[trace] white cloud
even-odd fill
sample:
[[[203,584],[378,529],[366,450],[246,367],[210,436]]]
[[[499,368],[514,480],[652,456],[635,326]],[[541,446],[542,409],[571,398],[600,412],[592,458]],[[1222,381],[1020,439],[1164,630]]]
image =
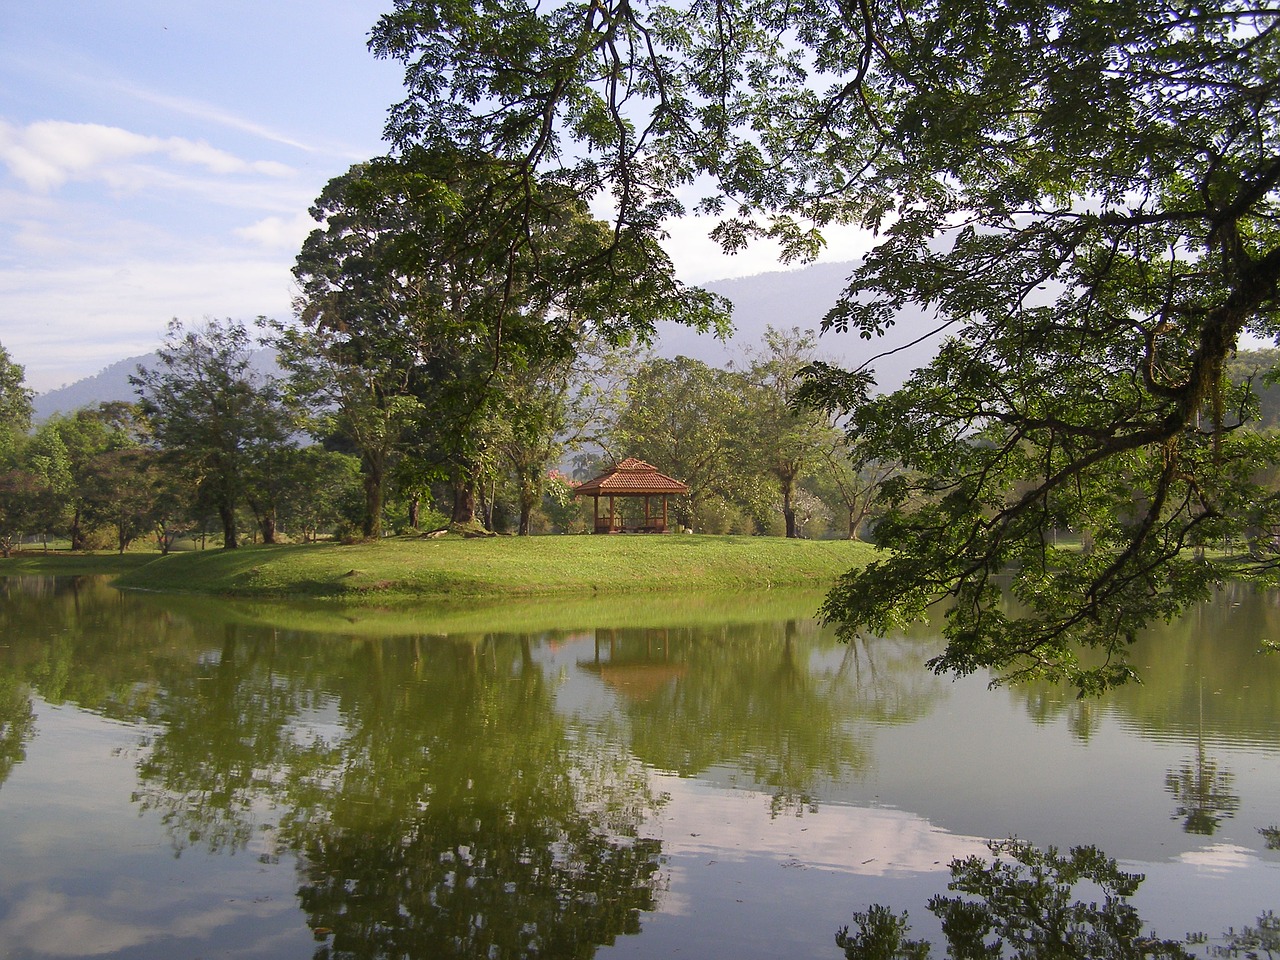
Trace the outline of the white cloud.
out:
[[[100,124],[44,120],[20,128],[0,120],[0,159],[15,177],[32,190],[47,193],[73,180],[101,180],[118,189],[137,189],[154,177],[133,162],[141,158],[156,157],[223,176],[248,175],[282,178],[293,173],[287,165],[271,161],[247,161],[204,142],[175,137],[164,138],[143,135],[115,127]]]
[[[714,218],[690,216],[664,223],[670,237],[662,244],[672,259],[682,280],[696,284],[729,278],[797,268],[805,264],[781,262],[779,245],[770,241],[756,241],[745,250],[733,255],[725,254],[717,243],[707,236],[717,223]],[[851,226],[831,226],[821,230],[827,243],[815,262],[843,262],[857,259],[870,249],[874,239],[868,230]]]
[[[317,223],[308,213],[302,212],[291,217],[271,216],[258,221],[249,226],[235,229],[235,235],[265,248],[297,251],[311,231],[317,228]]]
[[[284,164],[272,161],[259,161],[247,162],[225,151],[217,149],[202,141],[192,141],[181,138],[173,137],[156,142],[158,150],[174,161],[201,166],[216,174],[234,174],[251,173],[274,177],[286,177],[292,173],[292,169]]]
[[[320,152],[317,148],[281,133],[265,125],[248,120],[231,112],[200,100],[159,93],[127,82],[117,81],[112,85],[118,90],[141,101],[181,114],[256,136],[268,141],[291,147],[309,153]]]
[[[175,260],[133,259],[115,263],[33,271],[28,269],[0,270],[0,342],[25,369],[27,385],[41,392],[92,374],[122,358],[152,351],[161,343],[166,324],[172,317],[190,321],[208,317],[250,320],[259,315],[287,318],[294,292],[290,254],[256,256],[244,250],[222,249],[202,252],[182,249]]]
[[[1259,861],[1254,851],[1244,847],[1228,843],[1217,843],[1195,850],[1186,851],[1177,858],[1180,862],[1190,864],[1205,872],[1219,874],[1256,865]]]

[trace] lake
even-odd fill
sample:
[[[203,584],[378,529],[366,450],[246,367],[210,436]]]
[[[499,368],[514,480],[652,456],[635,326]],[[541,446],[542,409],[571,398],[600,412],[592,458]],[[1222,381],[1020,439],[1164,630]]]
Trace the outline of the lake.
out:
[[[517,603],[490,610],[334,609],[123,594],[99,578],[0,579],[0,956],[148,958],[824,958],[839,960],[834,933],[873,902],[908,911],[917,937],[939,934],[925,903],[946,888],[951,859],[986,852],[984,840],[1014,836],[1041,846],[1094,844],[1146,879],[1134,900],[1149,927],[1167,938],[1202,930],[1211,940],[1280,907],[1280,657],[1259,650],[1280,637],[1280,594],[1237,585],[1141,642],[1134,656],[1145,682],[1092,701],[1046,685],[988,690],[986,677],[933,677],[921,664],[940,649],[934,631],[844,645],[811,617],[819,597],[800,594]]]

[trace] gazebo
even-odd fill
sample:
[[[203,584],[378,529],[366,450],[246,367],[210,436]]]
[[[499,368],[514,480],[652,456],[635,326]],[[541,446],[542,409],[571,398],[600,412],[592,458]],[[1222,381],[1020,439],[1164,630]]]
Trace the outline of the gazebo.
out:
[[[574,491],[575,496],[589,496],[594,498],[594,533],[665,533],[667,529],[667,497],[672,494],[681,495],[688,494],[690,489],[686,484],[662,474],[653,466],[635,458],[627,458],[612,469],[578,486]],[[643,519],[625,519],[616,508],[615,498],[642,498],[644,502]],[[652,508],[652,499],[661,495],[661,516],[655,516]],[[604,517],[600,514],[600,497],[608,497],[608,512]]]

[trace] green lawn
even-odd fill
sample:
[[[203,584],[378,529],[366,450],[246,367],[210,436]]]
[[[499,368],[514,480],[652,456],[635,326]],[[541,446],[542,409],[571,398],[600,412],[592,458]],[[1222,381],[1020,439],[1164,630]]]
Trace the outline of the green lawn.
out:
[[[121,555],[115,552],[93,553],[74,553],[64,550],[27,550],[16,553],[8,559],[0,559],[0,575],[59,575],[66,576],[119,574],[150,563],[160,556],[155,552],[132,552]]]
[[[213,550],[169,555],[125,570],[116,582],[120,587],[245,597],[307,597],[378,601],[400,597],[454,599],[664,591],[738,591],[802,585],[825,588],[842,572],[868,562],[874,551],[869,545],[839,541],[803,541],[778,538],[668,535],[664,536],[570,536],[422,539],[401,537],[372,544],[330,544],[243,547],[234,551]]]

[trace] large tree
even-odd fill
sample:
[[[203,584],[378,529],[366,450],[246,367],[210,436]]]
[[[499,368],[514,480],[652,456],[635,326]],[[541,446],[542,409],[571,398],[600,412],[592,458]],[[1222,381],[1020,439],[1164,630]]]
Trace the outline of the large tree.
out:
[[[744,420],[750,431],[750,448],[760,467],[772,480],[779,497],[785,535],[791,539],[799,536],[795,503],[798,483],[817,461],[821,450],[829,443],[832,430],[826,415],[812,407],[797,403],[797,394],[802,385],[800,375],[815,359],[815,333],[794,327],[789,330],[777,329],[770,325],[766,329],[761,346],[752,352],[745,370],[747,408]]]
[[[698,209],[723,216],[717,235],[730,248],[764,231],[780,238],[788,255],[811,249],[829,222],[860,222],[880,234],[827,323],[873,339],[887,332],[905,309],[929,313],[952,335],[937,358],[897,395],[867,403],[870,375],[816,367],[810,392],[818,400],[853,409],[855,430],[922,480],[897,484],[898,507],[878,528],[892,556],[841,581],[825,610],[849,629],[888,629],[944,600],[949,646],[936,668],[1060,676],[1090,691],[1128,678],[1125,650],[1142,625],[1200,599],[1224,571],[1192,548],[1278,517],[1280,499],[1261,495],[1250,479],[1277,456],[1276,444],[1236,428],[1252,411],[1248,391],[1230,389],[1223,370],[1242,336],[1276,337],[1280,259],[1280,23],[1273,8],[1253,0],[1103,0],[1099,2],[948,0],[830,4],[745,0],[679,6],[636,2],[439,4],[428,0],[399,0],[373,33],[374,50],[405,63],[408,97],[394,109],[388,131],[401,142],[461,141],[531,172],[549,170],[581,194],[607,190],[620,228],[644,229],[682,209],[681,190],[715,184]],[[1094,550],[1056,549],[1051,531],[1068,525],[1088,531]],[[1075,642],[1102,648],[1101,666],[1081,666]],[[1021,602],[1017,616],[1001,601],[1005,582]]]
[[[673,359],[656,358],[642,363],[629,380],[624,401],[609,439],[610,452],[617,461],[633,455],[690,485],[690,494],[676,502],[673,509],[680,524],[704,530],[707,519],[707,500],[742,501],[745,485],[759,467],[743,444],[745,381],[740,374],[710,366],[698,360],[680,356]]]
[[[104,480],[96,474],[99,468],[114,462],[105,454],[138,448],[143,441],[143,426],[136,406],[125,402],[111,401],[80,409],[69,415],[56,414],[40,426],[39,434],[56,433],[64,447],[71,475],[67,499],[67,530],[72,550],[89,549],[88,523],[92,520],[109,520],[116,515],[115,492],[112,480]],[[108,472],[114,474],[114,465]]]
[[[39,480],[19,459],[27,441],[27,434],[31,424],[33,392],[25,385],[25,368],[12,361],[4,347],[0,344],[0,556],[8,558],[24,533],[36,524],[39,511]]]
[[[164,450],[171,469],[182,471],[193,483],[198,495],[214,506],[222,525],[224,549],[235,549],[239,544],[236,512],[245,497],[251,477],[287,442],[286,414],[280,403],[275,385],[253,368],[253,341],[244,325],[235,321],[209,322],[189,329],[177,320],[171,322],[155,368],[139,367],[137,376],[132,377],[157,444]]]
[[[612,340],[651,335],[657,319],[679,319],[702,328],[724,324],[724,302],[701,291],[687,291],[674,278],[670,261],[649,235],[635,231],[616,232],[591,216],[584,202],[556,181],[530,177],[487,154],[440,142],[359,164],[327,186],[311,212],[322,225],[307,239],[294,270],[304,290],[297,309],[305,330],[282,340],[298,388],[334,402],[335,423],[361,451],[369,499],[366,534],[375,535],[374,507],[391,460],[408,446],[450,480],[455,490],[454,520],[474,518],[475,482],[484,462],[492,458],[488,440],[492,420],[520,408],[502,402],[508,378],[569,360],[588,331]],[[328,383],[307,380],[317,368],[329,372]]]

